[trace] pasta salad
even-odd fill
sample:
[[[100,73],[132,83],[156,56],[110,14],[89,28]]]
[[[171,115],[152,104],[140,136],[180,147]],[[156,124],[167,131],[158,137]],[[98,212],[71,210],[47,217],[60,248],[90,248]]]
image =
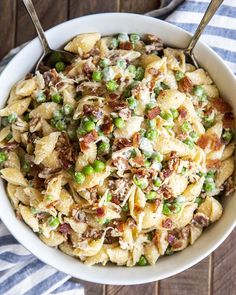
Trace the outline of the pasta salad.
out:
[[[115,36],[101,37],[99,33],[89,33],[76,36],[64,49],[76,55],[72,64],[67,65],[57,56],[53,56],[54,66],[43,73],[29,74],[12,88],[6,106],[1,110],[0,153],[1,177],[6,180],[6,190],[18,218],[22,219],[47,246],[56,247],[67,254],[78,258],[87,265],[112,263],[127,266],[155,264],[158,258],[182,250],[197,240],[205,228],[220,218],[223,211],[220,197],[229,195],[234,189],[232,176],[234,169],[234,118],[231,106],[221,98],[218,89],[206,71],[187,63],[182,51],[166,47],[157,36],[120,33]]]

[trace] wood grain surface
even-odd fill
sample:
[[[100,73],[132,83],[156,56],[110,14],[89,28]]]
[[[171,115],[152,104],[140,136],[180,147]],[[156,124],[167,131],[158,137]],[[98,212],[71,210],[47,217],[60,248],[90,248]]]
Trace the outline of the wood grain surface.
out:
[[[85,286],[85,295],[236,295],[236,228],[223,244],[211,255],[193,267],[177,275],[159,282],[133,286],[108,286],[79,281]],[[102,12],[118,12],[116,11],[139,13],[144,13],[150,10],[158,8],[159,4],[159,0],[33,0],[38,14],[44,28],[47,29],[68,19],[74,18],[79,16]],[[22,4],[21,0],[0,0],[0,60],[11,48],[30,40],[36,36],[34,28]]]

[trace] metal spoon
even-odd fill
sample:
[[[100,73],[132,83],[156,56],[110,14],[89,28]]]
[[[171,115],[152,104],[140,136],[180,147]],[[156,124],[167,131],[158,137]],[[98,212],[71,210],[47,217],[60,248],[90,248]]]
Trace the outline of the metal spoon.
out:
[[[51,49],[48,43],[44,32],[38,18],[33,4],[31,0],[22,0],[29,14],[37,32],[40,41],[43,49],[43,53],[39,60],[38,61],[35,67],[35,72],[39,71],[42,73],[55,66],[56,62],[62,61],[63,62],[67,64],[70,64],[75,57],[74,55],[63,50],[55,50]]]
[[[217,10],[224,0],[211,0],[211,1],[200,23],[191,40],[187,47],[187,48],[184,49],[184,52],[188,61],[191,63],[197,68],[199,68],[198,64],[195,57],[194,58],[193,50],[202,33],[209,22]]]

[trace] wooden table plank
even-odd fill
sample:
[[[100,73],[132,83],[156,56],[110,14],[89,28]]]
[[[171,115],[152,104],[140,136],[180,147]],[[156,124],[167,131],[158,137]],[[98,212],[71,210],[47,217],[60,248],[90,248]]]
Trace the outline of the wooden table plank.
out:
[[[119,7],[119,0],[95,0],[97,1],[91,0],[82,1],[74,0],[70,0],[69,3],[69,19],[84,15],[97,13],[108,12],[114,12],[118,11]]]
[[[212,291],[212,295],[236,295],[236,238],[236,227],[231,234],[226,240],[213,254],[213,263],[212,276],[213,280]]]
[[[0,59],[11,49],[14,47],[15,37],[15,31],[16,23],[15,25],[16,19],[16,0],[7,1],[5,0],[1,0],[0,3],[0,26],[1,30],[0,37],[0,45],[1,43],[0,50]]]
[[[210,288],[209,290],[210,284],[210,271],[209,271],[211,264],[210,260],[211,259],[207,258],[193,267],[179,274],[164,280],[160,281],[159,286],[159,295],[205,295],[209,294]]]
[[[108,295],[157,295],[157,287],[155,283],[155,282],[152,283],[144,284],[129,286],[119,286],[107,285],[105,294]]]
[[[37,14],[44,29],[45,30],[54,26],[66,20],[67,20],[68,8],[68,0],[60,0],[52,1],[44,0],[36,1],[38,0],[33,0]],[[18,0],[17,5],[17,24],[16,29],[17,27],[16,38],[16,46],[32,39],[36,36],[36,32],[29,16],[21,0]]]
[[[158,0],[150,0],[146,1],[140,0],[130,1],[124,0],[120,0],[120,11],[123,12],[143,13],[156,9],[160,6],[160,1]]]

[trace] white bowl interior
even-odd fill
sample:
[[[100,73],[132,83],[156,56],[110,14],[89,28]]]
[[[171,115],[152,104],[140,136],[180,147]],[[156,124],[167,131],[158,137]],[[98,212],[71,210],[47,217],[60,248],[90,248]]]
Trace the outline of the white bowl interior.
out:
[[[55,249],[49,247],[42,243],[36,235],[24,223],[17,220],[6,195],[4,184],[1,180],[0,185],[0,200],[1,206],[0,213],[0,217],[17,240],[41,260],[50,265],[77,278],[98,283],[111,284],[120,284],[124,285],[144,283],[162,279],[168,277],[184,270],[198,262],[211,253],[217,246],[221,244],[233,229],[236,223],[235,215],[236,201],[236,195],[225,198],[224,203],[224,213],[220,221],[210,226],[194,245],[189,247],[182,252],[176,254],[170,257],[162,257],[154,266],[129,268],[113,266],[108,265],[107,267],[97,266],[88,267],[74,258],[70,257]],[[188,33],[172,25],[156,19],[140,15],[121,13],[107,13],[77,18],[59,25],[51,29],[46,33],[50,44],[54,48],[58,48],[76,35],[83,32],[99,32],[103,35],[114,34],[120,32],[125,32],[150,33],[157,34],[167,44],[182,48],[186,46],[190,38]],[[235,111],[236,107],[236,101],[233,99],[236,92],[236,85],[235,78],[231,71],[226,67],[221,59],[210,49],[200,41],[195,50],[197,59],[200,63],[209,73],[219,88],[222,96],[232,104]],[[41,48],[38,39],[34,39],[10,62],[0,77],[0,99],[1,107],[4,105],[11,87],[16,82],[29,72],[41,54]]]

